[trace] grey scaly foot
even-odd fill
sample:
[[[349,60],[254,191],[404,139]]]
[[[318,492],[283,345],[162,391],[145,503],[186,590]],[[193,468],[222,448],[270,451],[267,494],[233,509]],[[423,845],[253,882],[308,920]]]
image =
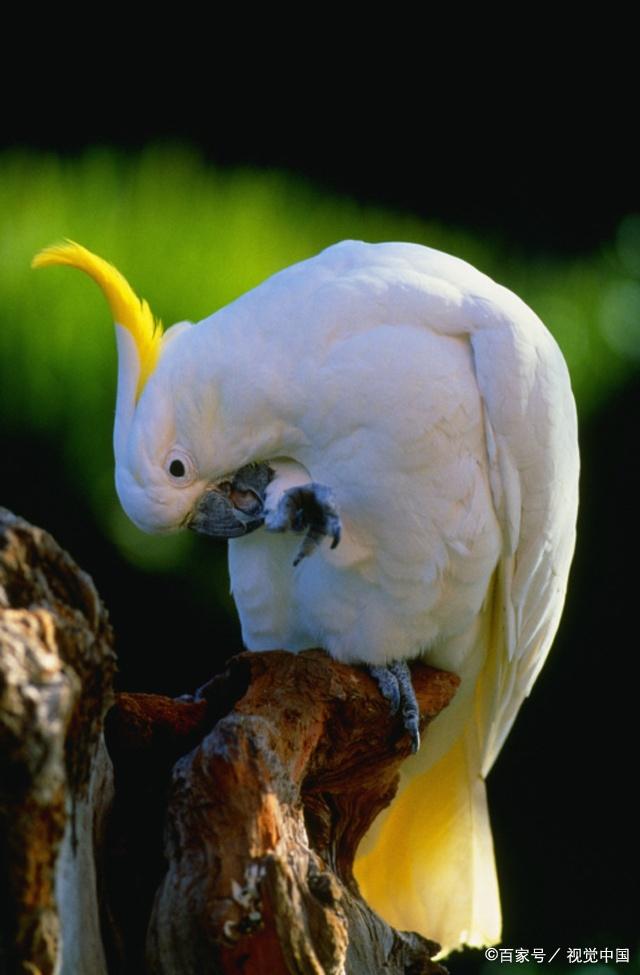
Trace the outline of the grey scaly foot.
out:
[[[383,666],[369,666],[367,669],[377,683],[382,695],[389,703],[392,716],[396,715],[400,707],[401,697],[398,679],[389,667]]]
[[[341,521],[331,489],[316,482],[288,489],[280,499],[277,506],[273,511],[267,512],[264,523],[267,530],[277,532],[291,531],[305,534],[293,564],[298,565],[302,559],[313,553],[325,537],[330,537],[332,541],[331,548],[335,548],[340,541],[341,531]]]
[[[414,753],[418,751],[420,744],[419,720],[420,720],[419,708],[411,677],[411,673],[406,661],[398,661],[390,665],[390,669],[396,677],[399,685],[404,727],[409,735]]]
[[[389,701],[392,715],[396,714],[401,706],[404,727],[410,739],[413,753],[417,752],[420,746],[419,719],[420,721],[419,709],[408,665],[405,661],[397,661],[386,667],[382,666],[372,666],[368,667],[369,672],[375,679],[384,698]]]

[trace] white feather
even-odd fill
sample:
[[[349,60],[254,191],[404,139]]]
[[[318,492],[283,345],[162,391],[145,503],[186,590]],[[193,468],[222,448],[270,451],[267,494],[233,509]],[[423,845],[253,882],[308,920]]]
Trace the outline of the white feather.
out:
[[[398,870],[402,832],[429,827],[428,790],[422,788],[423,804],[393,825],[394,809],[376,825],[360,859],[359,877],[377,905],[401,927],[415,926],[440,938],[448,949],[462,941],[480,945],[500,938],[500,915],[485,791],[478,776],[487,774],[546,656],[559,621],[574,543],[578,469],[575,409],[566,368],[556,344],[537,317],[519,299],[461,261],[416,246],[343,244],[272,282],[293,303],[296,338],[306,343],[295,364],[296,383],[306,391],[299,418],[303,441],[294,454],[312,478],[333,487],[344,519],[343,543],[333,552],[326,548],[294,570],[289,565],[291,550],[281,538],[245,538],[232,543],[232,579],[251,579],[250,591],[264,596],[253,617],[240,593],[235,591],[249,647],[322,645],[341,660],[376,663],[417,655],[464,678],[459,701],[430,728],[423,751],[410,762],[403,776],[405,794],[433,768],[462,746],[450,794],[458,796],[450,815],[445,859],[417,843],[407,851],[413,869]],[[287,289],[305,268],[304,312]],[[389,874],[394,864],[399,883],[385,897],[375,879]],[[251,637],[252,622],[263,633],[267,619],[273,626],[267,644]],[[274,564],[257,569],[256,552]]]
[[[376,664],[418,656],[463,678],[456,702],[433,723],[421,752],[406,765],[404,793],[374,827],[361,859],[361,876],[375,903],[401,927],[415,926],[451,947],[463,940],[477,945],[500,938],[500,913],[482,774],[488,772],[547,654],[559,622],[574,544],[577,501],[578,459],[575,409],[566,367],[554,340],[534,313],[513,294],[461,260],[418,245],[345,242],[280,273],[197,326],[180,331],[163,354],[140,399],[139,439],[148,453],[160,403],[175,403],[170,438],[197,459],[203,482],[221,477],[251,461],[280,459],[269,503],[291,484],[317,481],[332,487],[343,519],[343,540],[334,551],[327,544],[295,568],[291,564],[300,539],[261,531],[230,543],[231,583],[249,649],[323,647],[340,660]],[[149,476],[154,521],[184,518],[198,485],[181,501],[160,498],[158,481]],[[437,796],[437,767],[450,792]],[[167,450],[167,421],[163,419],[157,436]],[[429,844],[429,822],[441,835]]]

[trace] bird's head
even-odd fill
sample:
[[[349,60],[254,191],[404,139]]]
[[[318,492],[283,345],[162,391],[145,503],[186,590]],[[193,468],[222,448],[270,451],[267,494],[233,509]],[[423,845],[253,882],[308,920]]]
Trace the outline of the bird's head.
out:
[[[68,265],[84,271],[99,285],[109,302],[115,325],[118,354],[118,380],[114,435],[117,492],[125,512],[138,527],[147,532],[169,532],[185,527],[216,537],[236,537],[247,533],[262,524],[262,489],[265,475],[242,466],[242,445],[221,428],[219,396],[215,379],[215,355],[211,355],[211,334],[182,321],[163,332],[162,323],[153,316],[147,302],[137,297],[124,277],[111,265],[79,244],[69,241],[42,250],[32,261],[32,266]],[[232,449],[223,449],[227,441]]]

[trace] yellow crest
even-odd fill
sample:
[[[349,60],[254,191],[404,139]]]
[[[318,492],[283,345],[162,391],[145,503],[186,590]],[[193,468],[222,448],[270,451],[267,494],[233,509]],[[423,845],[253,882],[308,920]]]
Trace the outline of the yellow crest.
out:
[[[154,318],[146,301],[138,298],[124,277],[115,267],[77,243],[67,240],[63,243],[45,248],[34,257],[31,267],[36,268],[54,265],[67,265],[84,271],[100,286],[109,304],[115,322],[129,331],[135,343],[140,362],[140,373],[136,393],[138,399],[147,381],[157,364],[163,332],[161,322]]]

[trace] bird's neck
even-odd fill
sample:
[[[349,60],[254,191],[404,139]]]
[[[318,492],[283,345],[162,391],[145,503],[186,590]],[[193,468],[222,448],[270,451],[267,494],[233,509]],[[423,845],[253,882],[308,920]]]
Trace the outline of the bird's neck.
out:
[[[237,337],[224,342],[224,336],[220,336],[221,340],[215,354],[218,409],[218,435],[224,443],[223,454],[231,470],[247,463],[281,457],[295,457],[298,450],[305,445],[306,439],[300,427],[300,419],[306,412],[304,405],[305,393],[295,375],[295,364],[272,348],[270,356],[248,341],[239,341]]]

